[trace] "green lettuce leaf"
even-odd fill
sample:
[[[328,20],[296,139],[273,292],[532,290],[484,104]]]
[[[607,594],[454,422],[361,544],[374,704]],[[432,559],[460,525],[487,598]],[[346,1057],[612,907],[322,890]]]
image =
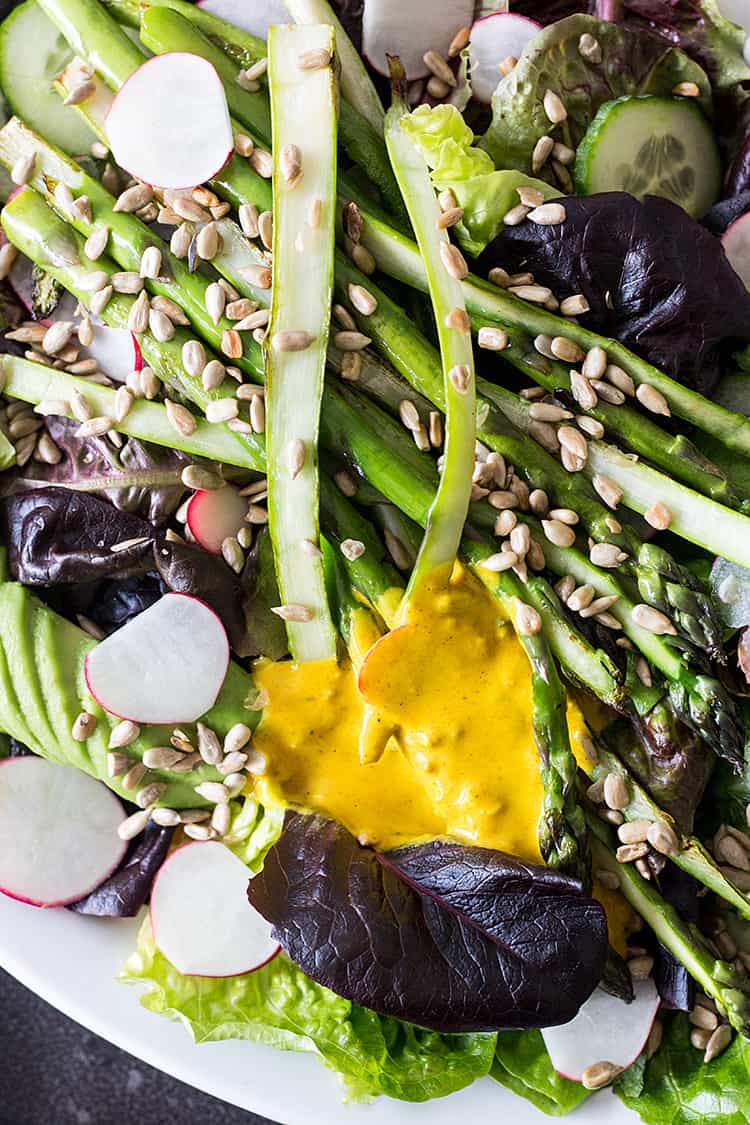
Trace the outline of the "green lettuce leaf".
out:
[[[708,115],[711,110],[711,89],[705,70],[681,51],[652,36],[628,31],[614,23],[577,13],[548,26],[530,40],[512,71],[500,81],[493,97],[493,120],[481,143],[498,167],[530,172],[532,154],[537,141],[553,128],[544,110],[543,99],[548,88],[559,93],[569,116],[554,134],[576,149],[598,109],[603,103],[628,94],[650,94],[668,96],[679,81],[695,82],[701,90],[699,102]],[[583,33],[592,34],[600,43],[604,61],[600,64],[590,63],[579,53],[578,44]]]
[[[626,1105],[638,1113],[647,1125],[746,1125],[750,1120],[750,1042],[737,1035],[723,1054],[708,1064],[704,1064],[702,1053],[691,1046],[689,1039],[690,1028],[686,1017],[680,1014],[673,1017],[666,1026],[661,1047],[644,1068],[642,1083],[618,1083],[616,1091]]]
[[[591,1094],[580,1083],[572,1081],[556,1073],[553,1068],[540,1031],[536,1030],[503,1032],[499,1034],[491,1075],[498,1082],[549,1115],[560,1116],[567,1114]]]
[[[433,183],[439,191],[451,189],[464,212],[463,219],[454,229],[459,242],[468,253],[476,257],[502,228],[504,215],[519,202],[517,190],[521,186],[535,187],[547,198],[558,196],[560,192],[548,184],[515,170],[496,170],[490,155],[474,145],[474,135],[455,106],[442,104],[434,107],[420,106],[403,120],[402,125],[418,146],[430,168]]]
[[[283,953],[257,971],[239,977],[212,979],[182,976],[156,948],[148,918],[140,931],[136,950],[128,960],[121,974],[122,981],[148,985],[140,1001],[149,1010],[182,1022],[197,1043],[236,1038],[265,1044],[281,1049],[314,1052],[343,1080],[348,1098],[362,1100],[381,1094],[413,1102],[446,1095],[490,1072],[496,1041],[495,1034],[442,1035],[386,1018],[355,1005],[309,980]]]

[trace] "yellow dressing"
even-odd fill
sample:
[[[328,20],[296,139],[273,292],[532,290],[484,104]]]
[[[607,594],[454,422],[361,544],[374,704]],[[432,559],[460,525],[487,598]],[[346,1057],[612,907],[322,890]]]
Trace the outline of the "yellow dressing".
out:
[[[503,850],[538,862],[537,826],[543,795],[531,720],[532,696],[528,661],[510,626],[499,618],[497,606],[485,590],[464,571],[458,569],[448,586],[424,586],[411,600],[404,626],[389,633],[370,650],[360,671],[362,691],[358,688],[357,673],[350,665],[331,662],[258,664],[255,677],[270,699],[255,737],[255,747],[266,755],[270,767],[255,787],[259,799],[327,813],[364,838],[382,847],[426,838],[445,837]],[[363,765],[360,760],[359,741],[365,713],[374,714],[385,747],[379,760]],[[355,622],[353,656],[358,664],[372,638],[367,616]]]

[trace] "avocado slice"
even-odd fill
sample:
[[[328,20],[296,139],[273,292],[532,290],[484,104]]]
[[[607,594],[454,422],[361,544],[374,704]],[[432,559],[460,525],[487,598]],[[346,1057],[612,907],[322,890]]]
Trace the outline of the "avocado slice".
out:
[[[101,780],[122,797],[131,800],[134,794],[123,788],[121,778],[110,778],[106,772],[110,732],[119,720],[102,709],[89,693],[84,672],[86,655],[97,643],[86,633],[51,610],[19,584],[0,582],[0,728],[48,759],[80,769]],[[231,663],[216,705],[202,718],[221,737],[238,721],[254,727],[261,714],[248,709],[248,701],[257,694],[251,676],[236,664]],[[186,774],[150,770],[143,783],[159,781],[168,785],[158,804],[174,808],[199,807],[208,804],[195,793],[195,786],[206,780],[221,780],[216,768],[202,764]],[[168,743],[172,726],[142,725],[140,737],[126,748],[136,762],[147,748]],[[97,717],[97,728],[83,744],[76,741],[70,733],[76,716],[84,709]]]

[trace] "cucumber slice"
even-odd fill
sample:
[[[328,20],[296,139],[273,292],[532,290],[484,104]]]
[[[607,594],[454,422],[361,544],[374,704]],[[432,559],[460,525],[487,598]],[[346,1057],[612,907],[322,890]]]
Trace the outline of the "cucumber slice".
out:
[[[12,111],[36,131],[71,155],[88,153],[96,137],[73,107],[65,106],[53,87],[53,81],[73,57],[73,53],[62,35],[34,0],[26,0],[0,26],[0,85]]]
[[[575,166],[576,192],[587,195],[607,191],[626,191],[638,198],[654,195],[671,199],[696,218],[703,215],[718,198],[721,182],[721,167],[718,149],[711,127],[700,109],[691,98],[668,98],[653,96],[625,96],[601,106],[578,148]]]

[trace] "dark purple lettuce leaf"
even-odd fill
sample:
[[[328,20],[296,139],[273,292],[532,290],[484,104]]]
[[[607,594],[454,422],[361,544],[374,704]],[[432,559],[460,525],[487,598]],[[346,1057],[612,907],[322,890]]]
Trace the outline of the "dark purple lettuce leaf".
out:
[[[34,756],[34,752],[29,749],[26,745],[14,738],[9,738],[7,756],[12,757]]]
[[[54,606],[62,601],[65,608],[57,611],[65,613],[74,603],[76,612],[86,614],[107,636],[124,626],[133,618],[146,610],[168,591],[157,574],[148,573],[124,579],[114,579],[95,584],[90,596],[84,600],[80,596],[81,587],[74,587],[72,602],[68,588],[60,587],[50,593],[58,597],[44,599]]]
[[[750,210],[750,189],[746,189],[725,198],[716,203],[700,221],[713,235],[721,236],[734,221]],[[749,168],[748,182],[750,185],[750,166]]]
[[[244,655],[246,628],[242,585],[239,578],[223,559],[189,544],[164,540],[154,545],[154,557],[157,570],[165,586],[171,591],[195,596],[207,603],[218,615],[226,628],[232,649],[239,655]]]
[[[306,975],[341,995],[378,1012],[443,1032],[488,1031],[506,1028],[551,1026],[570,1020],[600,980],[607,954],[607,924],[602,906],[584,894],[578,881],[503,853],[439,841],[380,853],[363,846],[342,826],[321,817],[288,813],[282,834],[247,890],[251,903],[274,925],[274,935]]]
[[[626,193],[610,192],[586,197],[565,196],[566,222],[556,226],[544,226],[526,221],[515,227],[505,227],[478,258],[482,273],[499,264],[511,272],[530,270],[540,284],[550,286],[559,298],[582,292],[592,308],[583,321],[588,327],[617,339],[682,383],[709,395],[721,374],[723,364],[737,347],[750,342],[750,294],[729,264],[719,241],[675,204],[666,199],[647,197],[642,203]]]
[[[69,909],[82,914],[117,917],[134,917],[148,899],[155,876],[166,858],[174,831],[173,827],[160,827],[150,821],[142,834],[133,841],[119,869],[85,898],[70,905]]]
[[[78,492],[63,488],[41,488],[15,494],[0,501],[0,538],[7,547],[9,567],[12,577],[28,586],[49,586],[62,583],[79,583],[116,576],[122,578],[142,574],[152,566],[152,525],[138,517],[119,511],[106,501],[90,493]],[[141,543],[118,552],[111,551],[112,545],[132,539],[144,539]]]
[[[51,416],[46,419],[47,430],[63,453],[63,459],[56,465],[50,466],[29,462],[21,475],[22,487],[35,487],[41,484],[63,485],[69,488],[101,495],[119,510],[139,515],[155,524],[162,524],[177,510],[185,491],[180,479],[182,471],[191,461],[184,453],[128,438],[120,451],[116,450],[105,437],[79,438],[76,432],[79,424],[62,417]]]

